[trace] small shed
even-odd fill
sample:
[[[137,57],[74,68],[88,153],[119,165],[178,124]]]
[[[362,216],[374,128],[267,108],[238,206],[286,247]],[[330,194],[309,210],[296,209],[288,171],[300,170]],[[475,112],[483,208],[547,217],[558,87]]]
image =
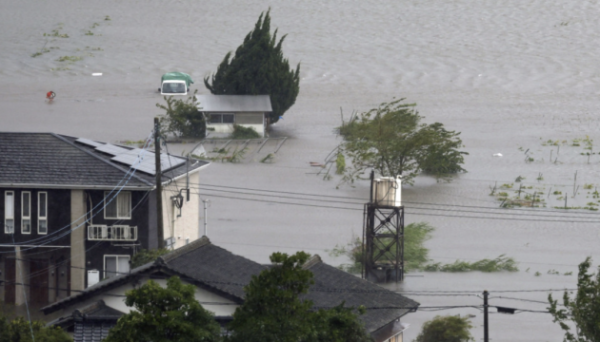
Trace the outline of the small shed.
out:
[[[266,134],[267,118],[267,113],[273,112],[269,95],[197,95],[196,98],[198,110],[205,116],[207,123],[207,128],[212,130],[218,134],[231,134],[234,129],[234,125],[238,125],[256,130],[264,138]]]

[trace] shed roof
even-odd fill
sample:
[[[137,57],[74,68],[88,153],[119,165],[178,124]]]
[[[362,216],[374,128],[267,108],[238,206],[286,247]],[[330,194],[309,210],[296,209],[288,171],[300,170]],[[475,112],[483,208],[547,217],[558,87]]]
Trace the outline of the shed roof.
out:
[[[140,171],[130,172],[130,165],[112,160],[116,156],[97,150],[94,146],[78,142],[78,138],[51,133],[0,132],[0,186],[4,187],[75,188],[90,188],[111,189],[118,185],[128,189],[153,189],[155,184],[155,176]],[[167,182],[188,172],[192,172],[208,164],[208,162],[195,160],[188,165],[182,164],[163,173],[163,182]],[[121,145],[121,150],[134,148]],[[105,144],[96,142],[101,145]]]
[[[273,112],[269,95],[196,95],[198,109],[203,112]]]

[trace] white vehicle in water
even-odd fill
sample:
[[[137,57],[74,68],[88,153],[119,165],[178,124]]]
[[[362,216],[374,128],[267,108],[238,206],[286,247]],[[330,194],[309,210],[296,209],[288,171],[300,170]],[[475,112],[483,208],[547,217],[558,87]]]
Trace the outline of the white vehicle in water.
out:
[[[190,75],[180,72],[170,72],[163,75],[161,79],[161,87],[157,90],[163,95],[187,95],[190,85],[194,83]]]

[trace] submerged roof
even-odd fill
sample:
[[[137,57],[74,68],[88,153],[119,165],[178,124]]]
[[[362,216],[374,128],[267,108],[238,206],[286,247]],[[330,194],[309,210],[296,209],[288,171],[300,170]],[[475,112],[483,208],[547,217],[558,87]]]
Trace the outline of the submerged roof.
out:
[[[231,299],[241,304],[244,299],[244,288],[253,277],[269,267],[234,254],[220,247],[213,245],[206,236],[159,258],[155,261],[134,269],[128,274],[121,275],[104,280],[79,293],[50,305],[42,309],[45,315],[78,303],[95,295],[132,281],[137,281],[141,275],[159,272],[181,276],[197,285]],[[304,265],[313,272],[315,283],[304,298],[312,301],[315,308],[331,308],[343,303],[347,306],[357,307],[361,305],[366,308],[366,313],[360,316],[368,332],[373,332],[411,311],[416,311],[419,304],[411,299],[323,263],[317,255]]]
[[[126,146],[119,146],[85,139],[50,133],[0,132],[0,186],[12,187],[92,188],[111,189],[118,185],[128,189],[152,189],[155,184],[154,167],[152,161],[155,153]],[[171,168],[163,167],[162,180],[166,182],[207,165],[206,161],[193,160],[188,163],[182,158],[161,153],[162,164]]]
[[[197,105],[199,110],[205,112],[273,112],[269,95],[196,95]]]

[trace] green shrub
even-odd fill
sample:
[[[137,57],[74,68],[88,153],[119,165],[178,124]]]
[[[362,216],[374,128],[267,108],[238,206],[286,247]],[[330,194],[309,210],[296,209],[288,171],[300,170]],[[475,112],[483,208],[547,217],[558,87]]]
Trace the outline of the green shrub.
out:
[[[166,114],[160,118],[161,130],[164,132],[173,134],[178,137],[200,138],[204,138],[206,133],[206,124],[203,116],[198,110],[195,100],[196,91],[194,95],[190,96],[187,100],[177,99],[165,96],[164,98],[167,104],[166,106],[157,103],[156,106],[166,111]]]
[[[234,125],[234,130],[231,136],[232,139],[254,139],[261,138],[261,136],[254,128],[250,127],[246,127],[238,125]]]

